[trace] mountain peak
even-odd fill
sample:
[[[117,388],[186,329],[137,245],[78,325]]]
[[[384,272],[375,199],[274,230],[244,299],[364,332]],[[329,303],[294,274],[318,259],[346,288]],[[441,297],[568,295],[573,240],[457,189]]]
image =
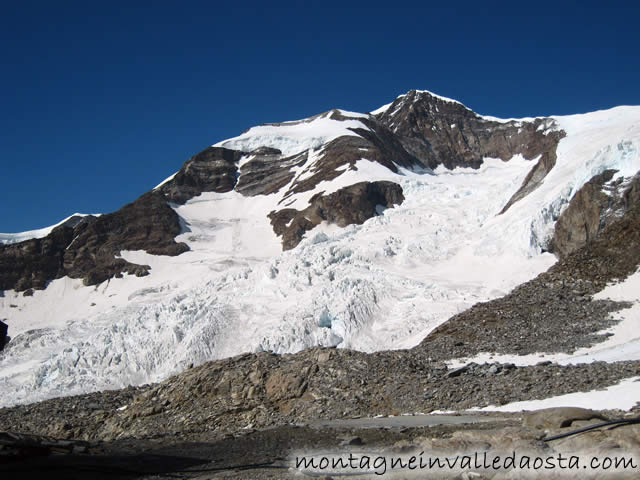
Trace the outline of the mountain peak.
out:
[[[436,94],[436,93],[426,90],[418,90],[412,89],[405,95],[409,96],[413,96],[418,98],[422,98],[429,97],[445,102],[458,104],[465,106],[457,100]]]
[[[2,405],[67,394],[162,379],[190,365],[254,350],[288,353],[319,345],[371,351],[415,346],[432,330],[472,304],[494,299],[535,277],[557,261],[550,248],[562,254],[598,237],[604,211],[614,223],[627,206],[638,202],[638,183],[628,184],[627,177],[640,170],[640,110],[623,109],[567,118],[541,118],[504,123],[478,116],[459,102],[426,91],[412,90],[393,101],[389,108],[373,115],[334,109],[303,120],[257,126],[194,155],[165,183],[116,212],[75,225],[54,229],[47,237],[0,247],[0,314],[12,339],[3,353],[1,378],[10,393],[0,399]],[[591,176],[613,169],[626,178],[612,176],[592,182],[574,209],[565,208]],[[554,234],[554,225],[565,210],[570,213]],[[566,319],[582,328],[585,316]],[[581,222],[588,218],[588,236]]]
[[[427,90],[420,90],[412,89],[406,93],[398,96],[393,101],[378,108],[372,111],[371,114],[376,116],[388,112],[392,106],[394,107],[391,111],[395,111],[398,107],[398,105],[411,104],[417,101],[425,101],[434,103],[442,102],[460,105],[466,108],[462,103],[454,99],[442,96]]]

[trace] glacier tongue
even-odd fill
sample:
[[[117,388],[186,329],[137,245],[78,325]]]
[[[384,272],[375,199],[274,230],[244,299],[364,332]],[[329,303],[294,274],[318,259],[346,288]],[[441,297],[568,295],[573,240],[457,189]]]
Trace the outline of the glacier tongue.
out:
[[[266,216],[278,204],[279,196],[244,197],[236,192],[203,194],[174,208],[184,221],[184,231],[176,240],[188,243],[192,250],[176,257],[156,257],[143,252],[122,252],[122,257],[131,262],[150,265],[152,274],[144,279],[128,276],[85,288],[80,281],[62,278],[28,298],[9,290],[0,297],[0,317],[7,317],[12,340],[0,357],[0,406],[159,380],[195,364],[244,352],[269,350],[284,354],[319,344],[369,351],[410,347],[451,316],[473,305],[502,295],[551,266],[556,258],[541,251],[561,210],[577,190],[597,172],[617,167],[624,176],[640,170],[640,108],[621,108],[587,115],[555,118],[568,135],[559,144],[557,162],[540,187],[501,215],[497,215],[535,163],[516,157],[507,162],[488,158],[479,170],[461,168],[420,173],[401,169],[396,174],[381,168],[372,169],[366,159],[358,162],[359,168],[342,177],[354,182],[382,178],[402,185],[406,201],[363,223],[342,228],[323,224],[311,231],[295,249],[283,253]],[[296,132],[283,140],[268,136],[279,149],[308,149]],[[250,149],[262,142],[252,132],[233,140]],[[304,192],[297,201],[304,203],[313,192]],[[330,129],[319,135],[326,139]]]

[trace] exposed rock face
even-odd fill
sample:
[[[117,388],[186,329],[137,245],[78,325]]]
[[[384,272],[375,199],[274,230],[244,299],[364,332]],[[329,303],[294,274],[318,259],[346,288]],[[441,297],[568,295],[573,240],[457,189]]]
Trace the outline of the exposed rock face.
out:
[[[566,256],[594,239],[604,228],[623,215],[630,208],[640,200],[640,175],[637,175],[627,182],[620,178],[613,183],[609,183],[616,172],[612,170],[608,170],[599,175],[595,176],[580,189],[573,198],[556,223],[552,247],[553,251],[562,257]]]
[[[0,321],[0,351],[3,349],[5,344],[7,340],[8,326],[4,322]]]
[[[338,138],[328,143],[319,153],[321,160],[311,165],[308,173],[303,179],[295,181],[288,189],[281,202],[285,205],[288,198],[293,194],[313,190],[320,182],[333,180],[349,170],[357,168],[355,163],[362,158],[381,164],[393,172],[397,172],[397,166],[418,167],[423,167],[421,162],[407,153],[397,141],[389,145],[390,137],[383,140],[383,136],[389,135],[383,129],[377,128],[381,133],[357,129],[356,131],[364,137],[346,136]]]
[[[398,184],[386,181],[378,181],[376,182],[361,182],[341,189],[329,195],[316,194],[310,201],[310,206],[304,210],[286,209],[271,213],[269,217],[277,235],[282,236],[283,250],[293,249],[302,239],[305,233],[324,221],[343,227],[352,224],[362,224],[368,219],[378,214],[378,207],[388,208],[401,204],[404,200],[402,189]]]
[[[73,215],[60,225],[58,226],[64,226],[74,228],[80,224],[83,223],[91,222],[98,217],[91,215]]]
[[[554,132],[544,140],[540,146],[541,151],[539,160],[529,172],[518,190],[509,200],[500,213],[506,212],[514,203],[523,198],[540,186],[544,179],[555,165],[557,159],[556,148],[559,141],[565,134],[562,132]]]
[[[284,157],[279,150],[263,147],[251,153],[253,158],[245,163],[240,170],[240,175],[235,190],[246,196],[267,195],[278,192],[282,188],[288,184],[295,176],[293,169],[297,167],[301,167],[307,160],[307,151],[290,157]]]
[[[526,159],[540,158],[523,183],[520,189],[507,204],[503,211],[507,210],[512,204],[536,188],[555,164],[557,143],[566,135],[563,131],[556,129],[554,120],[546,118],[538,118],[530,122],[512,121],[502,123],[481,117],[460,103],[439,98],[428,93],[413,90],[395,100],[390,107],[376,117],[379,122],[386,126],[393,132],[405,149],[432,169],[442,164],[447,168],[466,167],[479,168],[484,157],[499,158],[506,161],[518,153]]]
[[[5,246],[0,246],[0,290],[14,289],[18,291],[24,291],[31,288],[44,289],[48,281],[64,276],[65,272],[63,264],[65,249],[74,237],[74,229],[66,226],[61,226],[54,229],[47,237],[40,239],[33,239]]]
[[[243,153],[219,147],[209,147],[187,161],[173,179],[158,189],[170,200],[176,203],[183,203],[189,199],[203,192],[228,192],[234,188],[237,178],[237,163]]]
[[[387,110],[376,117],[379,122],[391,130],[408,151],[432,168],[442,165],[449,169],[460,167],[479,167],[484,157],[499,158],[506,161],[516,154],[521,154],[529,160],[539,156],[548,146],[554,146],[563,134],[559,131],[553,131],[555,121],[541,117],[531,122],[514,121],[500,122],[489,120],[478,115],[458,102],[444,100],[425,92],[413,91],[395,100]]]
[[[74,231],[75,240],[68,245],[64,254],[64,269],[71,278],[82,278],[85,285],[94,285],[115,276],[127,273],[142,276],[148,274],[149,267],[132,264],[117,256],[124,250],[144,250],[150,254],[175,256],[188,250],[188,246],[183,243],[177,244],[174,239],[181,231],[178,215],[168,205],[160,193],[150,192],[112,214],[104,215],[93,222]]]
[[[372,117],[358,119],[365,128],[348,128],[358,135],[347,135],[336,138],[317,149],[308,149],[291,156],[286,156],[278,149],[267,147],[261,147],[249,152],[238,152],[243,160],[238,169],[238,180],[235,190],[247,196],[266,195],[272,194],[289,185],[281,203],[286,205],[287,198],[294,194],[312,190],[321,182],[331,181],[350,169],[354,168],[357,161],[364,159],[381,164],[395,173],[398,167],[425,167],[421,161],[407,152],[396,136]],[[317,118],[325,118],[337,121],[350,120],[338,110],[332,110],[304,121],[310,121]],[[295,170],[304,166],[304,175],[296,177]],[[172,189],[170,181],[164,189]],[[281,124],[268,124],[276,127]]]
[[[44,289],[49,281],[68,275],[73,278],[82,278],[85,285],[94,285],[115,276],[127,273],[139,276],[148,274],[149,266],[134,265],[116,256],[123,250],[145,250],[149,253],[160,255],[177,255],[187,250],[186,244],[177,244],[174,239],[180,232],[179,216],[167,204],[162,195],[156,192],[150,192],[116,212],[98,217],[89,217],[72,227],[64,225],[57,227],[45,238],[35,239],[0,247],[0,290],[14,289],[18,291],[27,291],[31,289]]]

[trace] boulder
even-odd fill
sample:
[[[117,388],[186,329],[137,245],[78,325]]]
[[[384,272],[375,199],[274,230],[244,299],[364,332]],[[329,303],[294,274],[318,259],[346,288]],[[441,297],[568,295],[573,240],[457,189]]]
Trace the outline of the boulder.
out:
[[[589,409],[574,407],[556,407],[532,411],[525,414],[523,418],[523,425],[535,429],[553,429],[570,427],[573,422],[597,419],[605,421],[608,419],[600,413]]]

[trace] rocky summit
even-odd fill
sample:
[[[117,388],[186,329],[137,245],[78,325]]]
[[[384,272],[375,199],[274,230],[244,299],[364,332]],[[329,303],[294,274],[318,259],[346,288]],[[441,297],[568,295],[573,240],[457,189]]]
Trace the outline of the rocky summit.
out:
[[[366,114],[335,109],[301,120],[260,125],[203,149],[160,185],[114,213],[73,216],[53,227],[0,237],[0,472],[25,476],[46,469],[72,479],[98,472],[106,478],[291,478],[323,472],[299,470],[290,460],[297,452],[358,450],[390,455],[424,451],[492,451],[638,453],[637,403],[640,392],[640,343],[637,338],[640,249],[640,107],[625,107],[579,115],[508,120],[478,114],[459,102],[415,89]],[[518,478],[519,471],[469,470],[442,474],[443,478]],[[394,472],[394,478],[416,478],[405,472]]]

